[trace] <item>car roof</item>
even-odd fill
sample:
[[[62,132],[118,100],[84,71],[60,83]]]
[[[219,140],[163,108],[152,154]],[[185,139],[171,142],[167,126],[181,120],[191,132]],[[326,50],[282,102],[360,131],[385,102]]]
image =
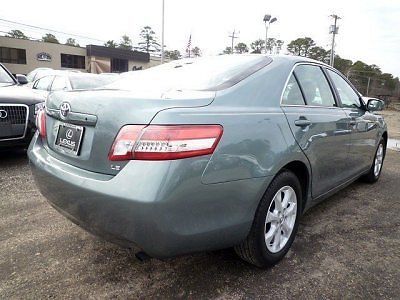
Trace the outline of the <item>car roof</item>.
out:
[[[289,55],[269,55],[273,60],[283,62],[285,61],[292,64],[300,63],[305,62],[317,64],[322,65],[328,67],[332,67],[327,64],[323,62],[309,58],[301,56]]]

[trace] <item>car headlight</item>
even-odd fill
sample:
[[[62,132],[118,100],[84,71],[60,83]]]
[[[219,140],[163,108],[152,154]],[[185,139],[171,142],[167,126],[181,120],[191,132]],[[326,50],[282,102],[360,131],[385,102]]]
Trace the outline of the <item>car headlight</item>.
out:
[[[43,102],[35,104],[34,110],[34,114],[37,115],[39,111],[44,109],[45,107],[45,102]]]

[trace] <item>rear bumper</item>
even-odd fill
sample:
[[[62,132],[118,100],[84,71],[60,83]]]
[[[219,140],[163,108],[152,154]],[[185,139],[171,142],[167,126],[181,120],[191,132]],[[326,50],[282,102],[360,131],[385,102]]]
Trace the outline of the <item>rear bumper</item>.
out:
[[[208,157],[170,161],[147,162],[139,161],[132,161],[116,176],[98,174],[68,165],[52,157],[41,145],[41,141],[35,134],[28,153],[35,180],[41,192],[55,208],[68,218],[88,231],[125,246],[136,245],[151,256],[162,258],[199,251],[218,249],[233,246],[243,240],[249,232],[258,203],[272,177],[266,177],[207,185],[201,183],[201,175],[208,162]]]

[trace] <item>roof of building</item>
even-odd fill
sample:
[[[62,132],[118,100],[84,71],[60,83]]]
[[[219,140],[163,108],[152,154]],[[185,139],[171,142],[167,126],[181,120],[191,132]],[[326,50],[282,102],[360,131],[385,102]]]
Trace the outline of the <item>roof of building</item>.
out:
[[[121,59],[125,59],[139,61],[148,62],[150,61],[150,57],[149,53],[137,51],[135,50],[131,50],[116,48],[112,48],[103,46],[93,45],[88,45],[86,46],[87,52],[87,56],[95,56],[113,58]]]

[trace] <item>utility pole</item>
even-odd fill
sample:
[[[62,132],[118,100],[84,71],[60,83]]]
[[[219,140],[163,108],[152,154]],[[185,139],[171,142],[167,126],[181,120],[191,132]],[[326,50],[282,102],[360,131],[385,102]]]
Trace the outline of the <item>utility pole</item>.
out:
[[[162,0],[162,39],[161,44],[162,42],[161,47],[161,64],[165,63],[164,62],[164,19],[165,5],[164,1],[166,0]]]
[[[235,34],[237,34],[241,32],[237,32],[236,33],[235,28],[231,35],[228,36],[231,38],[231,52],[232,50],[231,54],[233,54],[234,48],[234,39],[238,38],[239,37]]]
[[[334,57],[335,39],[335,35],[338,34],[338,30],[337,21],[339,19],[341,19],[338,15],[334,14],[329,16],[334,19],[334,25],[331,25],[330,28],[329,33],[332,34],[332,41],[330,57],[330,65],[333,66],[334,64]]]
[[[366,96],[369,96],[369,91],[370,85],[371,77],[368,77],[368,81],[367,86]]]

